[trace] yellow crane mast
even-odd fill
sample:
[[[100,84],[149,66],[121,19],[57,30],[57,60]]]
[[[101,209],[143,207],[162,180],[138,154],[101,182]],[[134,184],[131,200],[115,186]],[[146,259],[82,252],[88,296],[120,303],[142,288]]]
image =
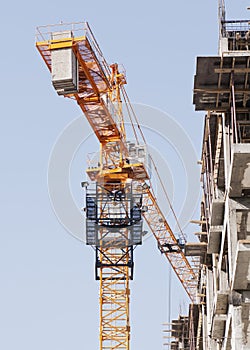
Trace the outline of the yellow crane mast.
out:
[[[125,89],[126,79],[125,73],[119,68],[118,64],[108,65],[87,22],[75,23],[38,27],[36,46],[51,73],[52,83],[58,94],[75,100],[82,110],[100,143],[100,155],[95,164],[87,169],[87,173],[92,183],[83,182],[86,192],[86,243],[94,247],[96,254],[96,279],[100,281],[100,350],[111,349],[129,350],[130,337],[129,304],[130,293],[129,282],[133,277],[133,249],[142,242],[143,231],[142,226],[143,216],[155,237],[159,248],[169,261],[190,298],[194,302],[196,297],[197,271],[183,253],[183,246],[173,233],[157,202],[147,169],[147,155],[145,142],[140,145],[136,134],[136,143],[127,140],[124,122],[122,101],[126,101],[125,105],[132,109]]]

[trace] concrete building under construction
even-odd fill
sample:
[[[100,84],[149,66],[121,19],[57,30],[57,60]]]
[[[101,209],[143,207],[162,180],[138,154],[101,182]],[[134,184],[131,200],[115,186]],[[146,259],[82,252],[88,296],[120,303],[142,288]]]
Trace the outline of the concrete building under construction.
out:
[[[193,255],[199,254],[201,259],[202,267],[200,274],[197,292],[199,303],[190,305],[189,315],[186,319],[181,316],[171,323],[171,335],[175,339],[170,343],[171,350],[186,349],[209,350],[250,349],[250,89],[250,27],[249,20],[226,20],[224,1],[219,2],[219,47],[217,56],[205,57],[197,57],[196,70],[194,81],[193,102],[197,111],[205,111],[204,128],[201,161],[202,165],[201,176],[203,195],[201,204],[200,233],[196,251]]]

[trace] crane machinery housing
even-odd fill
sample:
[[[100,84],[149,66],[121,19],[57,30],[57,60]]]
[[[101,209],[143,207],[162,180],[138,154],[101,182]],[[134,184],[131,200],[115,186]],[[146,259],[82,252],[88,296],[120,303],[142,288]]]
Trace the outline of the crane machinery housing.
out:
[[[119,349],[128,350],[130,342],[130,330],[129,307],[130,291],[129,282],[133,277],[134,264],[133,257],[134,248],[142,243],[143,235],[143,217],[156,239],[159,249],[167,258],[192,302],[195,302],[199,269],[199,259],[186,258],[183,249],[186,237],[175,237],[157,201],[150,178],[149,163],[155,168],[154,161],[147,152],[146,141],[125,89],[126,79],[125,73],[117,63],[108,65],[87,22],[75,23],[38,27],[36,46],[50,72],[53,86],[58,94],[76,101],[87,119],[100,144],[100,150],[98,158],[94,158],[86,172],[91,182],[83,181],[82,185],[86,192],[86,244],[95,248],[95,264],[96,278],[100,283],[99,295],[100,305],[100,350],[109,349]],[[127,141],[124,117],[124,108],[126,108],[133,128],[135,141]],[[134,124],[138,126],[139,134],[135,131]]]

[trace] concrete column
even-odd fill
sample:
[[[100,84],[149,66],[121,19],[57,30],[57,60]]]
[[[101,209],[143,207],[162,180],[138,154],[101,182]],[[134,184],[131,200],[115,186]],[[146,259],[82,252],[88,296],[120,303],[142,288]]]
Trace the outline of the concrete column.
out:
[[[242,350],[242,308],[241,306],[237,306],[232,308],[232,331],[231,348],[235,350]]]
[[[243,302],[242,307],[242,323],[243,341],[243,349],[245,350],[250,349],[250,291],[244,291],[242,295]]]
[[[225,187],[227,194],[229,191],[229,181],[228,177],[230,168],[230,144],[229,140],[230,136],[230,127],[225,125],[225,115],[223,112],[222,117],[223,136],[224,158],[224,166],[225,172],[224,170],[225,178]]]
[[[229,265],[229,278],[231,284],[231,282],[234,269],[235,257],[235,256],[237,245],[238,238],[237,235],[237,231],[236,210],[235,202],[229,199],[228,201],[229,205],[229,211],[228,215],[229,219],[228,241],[228,245]]]
[[[222,348],[222,350],[226,350],[228,349],[230,344],[231,344],[232,324],[231,321],[233,305],[229,305],[228,309],[226,325],[225,330],[225,337],[223,341]]]
[[[228,273],[224,271],[221,270],[219,274],[219,290],[222,292],[228,291]]]

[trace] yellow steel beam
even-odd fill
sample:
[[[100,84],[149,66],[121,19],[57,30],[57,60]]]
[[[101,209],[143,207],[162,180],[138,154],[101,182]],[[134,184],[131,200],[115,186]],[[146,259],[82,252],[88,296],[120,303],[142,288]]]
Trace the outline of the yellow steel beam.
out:
[[[130,332],[129,309],[129,300],[130,296],[129,281],[129,266],[128,268],[129,253],[128,248],[124,249],[127,250],[125,253],[120,250],[112,248],[107,248],[102,250],[101,259],[101,264],[105,265],[100,267],[100,346],[100,350],[112,350],[116,349],[123,350],[129,350]],[[114,265],[118,262],[124,266]],[[108,266],[112,262],[114,266]]]

